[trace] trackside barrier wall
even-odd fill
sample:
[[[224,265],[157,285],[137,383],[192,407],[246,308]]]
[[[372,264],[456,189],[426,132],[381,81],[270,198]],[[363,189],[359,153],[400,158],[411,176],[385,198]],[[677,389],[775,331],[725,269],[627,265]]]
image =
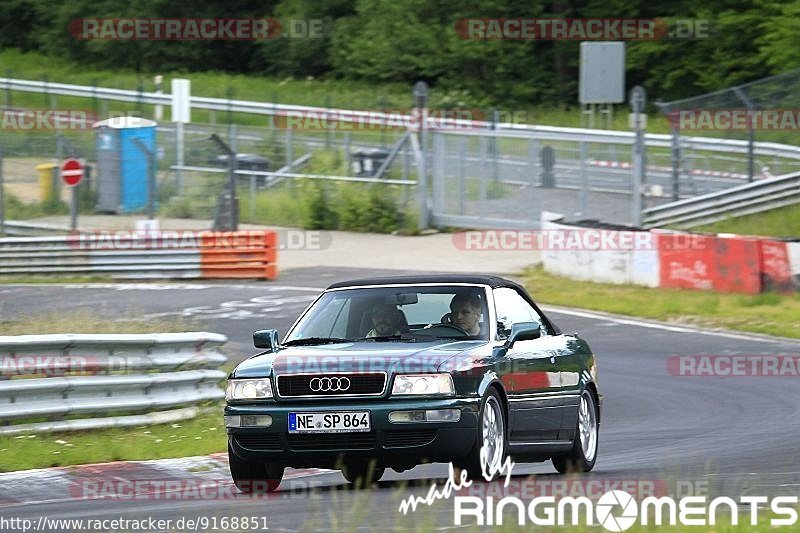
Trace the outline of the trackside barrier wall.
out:
[[[769,291],[789,292],[800,291],[800,242],[726,234],[713,235],[695,234],[679,231],[652,229],[649,240],[642,237],[627,241],[637,244],[628,248],[604,250],[573,248],[543,250],[543,267],[549,272],[574,279],[598,282],[699,290],[712,290],[716,292],[754,294]],[[592,229],[584,226],[563,224],[560,214],[544,212],[541,223],[543,230],[566,232],[565,241],[569,242],[569,233],[586,231],[611,232],[610,242],[624,242],[617,236],[629,230]]]
[[[659,285],[659,268],[658,251],[655,244],[655,236],[648,231],[626,230],[626,236],[632,243],[639,242],[643,244],[642,249],[616,249],[602,250],[574,248],[570,249],[555,249],[549,247],[542,252],[544,266],[547,271],[575,279],[620,284],[634,284],[655,287]],[[600,240],[605,236],[610,237],[607,241],[617,243],[623,241],[620,236],[624,231],[608,229],[598,229],[567,225],[554,221],[562,215],[544,212],[541,224],[543,232],[562,231],[566,233],[564,243],[580,241],[580,237],[570,239],[570,234],[588,231],[596,231]]]
[[[800,242],[787,242],[787,248],[791,273],[794,281],[795,290],[800,293]]]
[[[219,350],[227,339],[224,335],[203,332],[160,334],[71,334],[0,336],[0,434],[13,434],[31,431],[54,431],[122,426],[187,418],[197,413],[197,405],[203,402],[219,400],[225,396],[219,384],[227,375],[218,369],[228,359]],[[39,419],[27,424],[26,419]]]
[[[684,235],[664,233],[658,236],[661,279],[660,286],[667,288],[680,288],[752,294],[761,293],[761,283],[759,265],[759,239],[744,237],[720,235],[692,235],[692,246],[685,246],[685,239]]]
[[[56,237],[0,238],[0,275],[102,275],[117,278],[137,279],[150,278],[244,278],[273,279],[277,277],[277,235],[274,231],[253,230],[232,232],[187,232],[169,231],[127,232],[112,231],[108,232],[79,233]]]

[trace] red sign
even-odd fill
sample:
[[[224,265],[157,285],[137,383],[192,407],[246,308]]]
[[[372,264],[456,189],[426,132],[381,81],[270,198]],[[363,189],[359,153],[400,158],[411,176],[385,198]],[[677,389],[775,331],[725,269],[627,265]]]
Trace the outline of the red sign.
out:
[[[84,168],[80,161],[74,158],[71,158],[64,161],[61,166],[61,179],[66,186],[71,187],[78,185],[83,178]]]

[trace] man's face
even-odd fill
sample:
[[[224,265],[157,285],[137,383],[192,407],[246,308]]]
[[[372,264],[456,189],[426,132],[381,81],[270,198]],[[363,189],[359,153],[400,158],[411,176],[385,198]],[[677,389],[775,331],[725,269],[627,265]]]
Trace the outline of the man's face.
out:
[[[374,311],[373,310],[372,319],[375,330],[378,335],[391,335],[395,333],[396,329],[395,325],[396,323],[396,317],[395,312],[389,309],[379,309]]]
[[[464,303],[458,303],[451,308],[452,323],[464,330],[471,335],[477,335],[480,331],[479,323],[480,315],[480,309]]]

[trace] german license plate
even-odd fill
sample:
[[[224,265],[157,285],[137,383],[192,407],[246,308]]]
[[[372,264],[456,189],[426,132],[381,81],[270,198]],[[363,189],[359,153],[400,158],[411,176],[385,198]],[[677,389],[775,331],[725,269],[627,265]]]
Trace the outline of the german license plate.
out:
[[[351,412],[326,412],[322,413],[308,412],[289,412],[288,427],[289,433],[334,433],[357,432],[370,432],[370,419],[368,410]]]

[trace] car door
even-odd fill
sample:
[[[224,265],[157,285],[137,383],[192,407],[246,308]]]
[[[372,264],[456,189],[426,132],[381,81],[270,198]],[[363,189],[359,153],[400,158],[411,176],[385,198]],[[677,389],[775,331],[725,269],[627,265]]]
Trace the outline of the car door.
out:
[[[506,336],[514,323],[522,322],[535,322],[540,324],[541,338],[516,342],[506,352],[500,378],[507,392],[509,403],[509,440],[513,442],[532,443],[556,440],[562,425],[561,382],[556,356],[559,341],[547,331],[535,309],[513,288],[503,287],[494,289],[494,299],[499,333]]]

